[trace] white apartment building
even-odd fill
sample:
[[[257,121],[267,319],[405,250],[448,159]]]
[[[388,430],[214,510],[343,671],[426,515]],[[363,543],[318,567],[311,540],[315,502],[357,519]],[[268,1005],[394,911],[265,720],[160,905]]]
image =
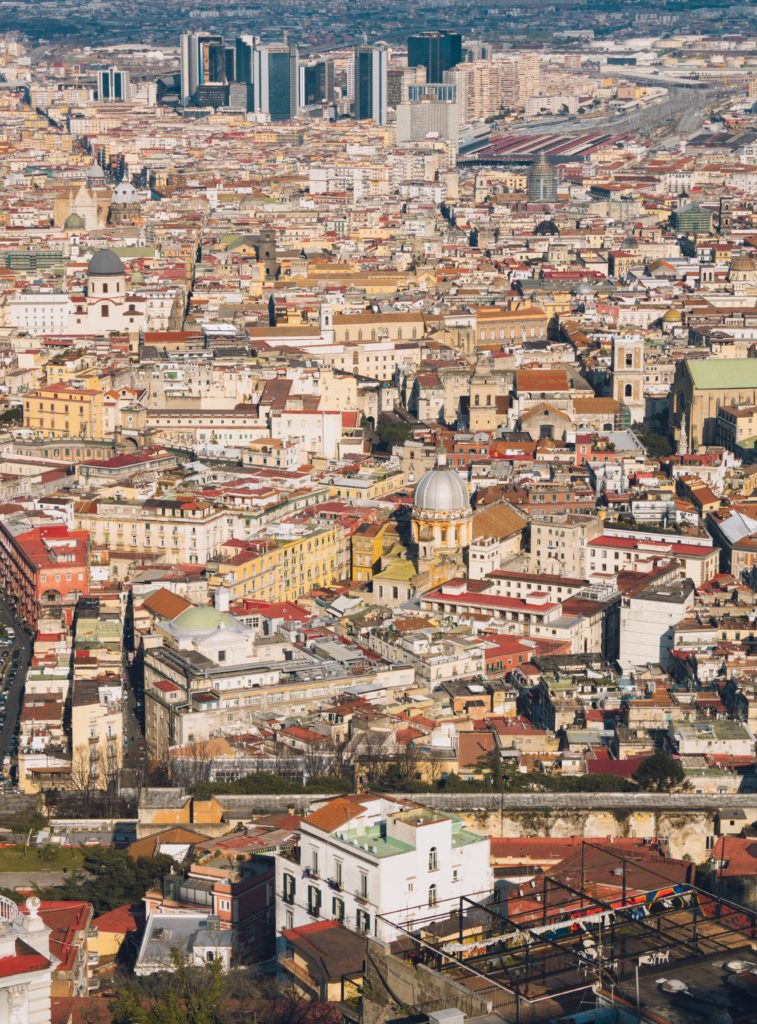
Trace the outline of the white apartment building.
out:
[[[714,546],[709,538],[660,534],[647,534],[641,531],[627,530],[612,530],[589,541],[587,545],[588,571],[590,575],[613,573],[624,571],[647,571],[650,561],[655,558],[668,558],[677,560],[681,566],[681,574],[691,579],[698,588],[718,572],[720,550]]]
[[[370,794],[334,798],[303,819],[300,828],[299,865],[285,855],[276,856],[277,932],[323,920],[337,920],[349,929],[390,942],[400,934],[394,922],[427,921],[437,913],[440,918],[449,914],[449,900],[468,894],[490,893],[493,884],[489,839],[468,831],[459,818],[411,803]]]
[[[677,579],[644,588],[637,594],[624,597],[621,606],[621,620],[619,661],[624,671],[631,671],[651,665],[659,664],[666,672],[669,668],[671,652],[674,644],[675,626],[685,618],[694,605],[694,584],[689,580]]]
[[[235,534],[237,517],[214,507],[207,502],[152,499],[145,502],[115,501],[80,502],[75,508],[74,519],[77,529],[87,530],[95,547],[104,547],[112,551],[154,551],[162,554],[176,563],[204,564],[213,555],[220,551],[222,544]]]

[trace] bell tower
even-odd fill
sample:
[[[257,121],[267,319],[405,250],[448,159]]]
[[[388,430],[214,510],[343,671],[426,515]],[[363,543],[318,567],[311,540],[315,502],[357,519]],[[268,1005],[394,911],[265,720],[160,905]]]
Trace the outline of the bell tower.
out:
[[[629,410],[632,422],[643,422],[645,411],[644,384],[644,341],[639,338],[621,338],[614,339],[612,358],[612,377],[613,397]]]

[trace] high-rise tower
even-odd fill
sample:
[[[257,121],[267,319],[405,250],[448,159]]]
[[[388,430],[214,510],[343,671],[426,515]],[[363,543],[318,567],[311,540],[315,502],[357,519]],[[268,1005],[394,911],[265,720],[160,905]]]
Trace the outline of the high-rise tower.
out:
[[[296,45],[285,43],[272,43],[257,47],[254,51],[253,67],[254,95],[255,111],[269,115],[271,120],[277,122],[286,121],[296,116],[298,99],[298,51]]]
[[[355,64],[354,79],[354,116],[358,119],[371,119],[382,125],[386,123],[387,115],[387,48],[382,46],[360,46],[355,49],[354,60]]]
[[[529,170],[528,177],[528,201],[534,203],[554,203],[557,198],[557,182],[554,168],[548,162],[545,154],[542,150]]]
[[[422,66],[426,67],[426,82],[443,82],[444,72],[462,62],[462,37],[460,33],[443,30],[411,35],[408,39],[408,67]]]

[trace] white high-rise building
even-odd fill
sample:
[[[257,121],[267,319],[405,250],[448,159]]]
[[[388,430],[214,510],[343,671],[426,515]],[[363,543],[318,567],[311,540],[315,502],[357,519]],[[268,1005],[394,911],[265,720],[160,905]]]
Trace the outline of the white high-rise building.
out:
[[[115,67],[110,67],[97,72],[98,85],[98,102],[129,102],[132,98],[132,91],[129,72],[121,70]]]
[[[397,142],[401,143],[424,140],[428,137],[437,137],[441,140],[449,142],[457,149],[459,137],[459,107],[457,102],[438,101],[429,96],[417,102],[404,103],[397,106]]]

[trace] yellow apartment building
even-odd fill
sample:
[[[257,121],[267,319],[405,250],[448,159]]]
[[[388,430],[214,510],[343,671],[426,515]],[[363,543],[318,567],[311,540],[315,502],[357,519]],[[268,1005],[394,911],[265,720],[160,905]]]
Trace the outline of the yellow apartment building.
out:
[[[249,541],[232,541],[222,545],[222,554],[211,582],[211,589],[226,587],[231,593],[232,600],[247,598],[258,601],[271,602],[297,601],[315,587],[328,585],[348,576],[350,547],[345,531],[336,523],[317,527],[306,534],[292,538]]]
[[[374,569],[378,570],[380,564],[386,538],[389,533],[396,533],[396,528],[393,523],[386,522],[382,523],[368,523],[362,524],[351,537],[352,561],[352,579],[357,582],[369,582],[373,579]]]
[[[527,305],[511,310],[505,310],[494,307],[482,307],[477,310],[476,329],[476,343],[479,348],[497,347],[507,342],[519,342],[542,339],[546,337],[549,318],[546,312],[538,306]]]
[[[53,438],[76,437],[80,439],[103,439],[103,393],[96,389],[71,386],[64,383],[57,383],[39,388],[35,391],[23,396],[23,414],[25,427],[44,437]]]

